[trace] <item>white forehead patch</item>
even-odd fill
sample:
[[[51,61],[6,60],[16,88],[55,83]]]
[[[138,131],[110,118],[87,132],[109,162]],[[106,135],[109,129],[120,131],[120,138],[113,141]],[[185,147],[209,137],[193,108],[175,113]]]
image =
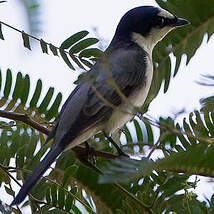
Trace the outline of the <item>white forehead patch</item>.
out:
[[[174,15],[173,15],[167,11],[161,8],[160,9],[160,13],[159,11],[158,15],[163,17],[166,18],[174,18]]]

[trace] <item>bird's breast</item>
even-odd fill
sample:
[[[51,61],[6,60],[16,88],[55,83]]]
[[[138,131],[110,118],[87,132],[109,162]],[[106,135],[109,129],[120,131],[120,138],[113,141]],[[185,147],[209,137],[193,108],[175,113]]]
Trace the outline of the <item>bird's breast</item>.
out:
[[[129,102],[124,102],[114,110],[109,120],[105,123],[104,128],[104,132],[109,134],[114,132],[117,129],[121,128],[127,122],[131,120],[136,114],[136,108],[134,107],[142,107],[148,94],[151,85],[153,74],[153,68],[152,59],[150,55],[148,55],[145,60],[146,62],[146,69],[144,78],[142,81],[142,86],[137,88],[128,96],[127,101]]]

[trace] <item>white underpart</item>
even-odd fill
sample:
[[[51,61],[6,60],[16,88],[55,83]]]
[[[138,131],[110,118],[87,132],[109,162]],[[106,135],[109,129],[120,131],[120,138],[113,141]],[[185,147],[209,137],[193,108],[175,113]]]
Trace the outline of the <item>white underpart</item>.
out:
[[[146,72],[144,87],[140,88],[130,95],[128,99],[128,103],[126,102],[119,106],[113,113],[109,120],[105,123],[104,128],[104,132],[108,134],[110,134],[122,127],[136,115],[136,107],[141,108],[143,105],[146,99],[151,85],[153,74],[152,54],[151,56],[149,53],[149,55],[145,57],[146,67]]]
[[[150,34],[145,37],[138,33],[133,33],[132,36],[132,40],[145,50],[148,54],[152,55],[152,51],[154,47],[167,33],[171,31],[174,27],[166,26],[166,27],[159,29],[161,28],[155,28],[151,29]]]

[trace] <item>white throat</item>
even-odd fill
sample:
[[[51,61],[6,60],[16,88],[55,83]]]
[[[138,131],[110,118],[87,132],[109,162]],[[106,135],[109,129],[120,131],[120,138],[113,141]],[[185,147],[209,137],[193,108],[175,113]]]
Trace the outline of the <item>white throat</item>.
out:
[[[169,32],[174,28],[172,27],[165,27],[161,29],[159,29],[153,28],[150,32],[147,37],[145,37],[138,33],[133,32],[132,35],[132,41],[136,43],[142,48],[149,54],[152,55],[152,51],[155,45]]]
[[[154,47],[156,45],[155,41],[154,43],[151,37],[147,38],[143,37],[141,34],[137,33],[133,33],[132,36],[132,40],[136,43],[150,55],[152,55],[152,51]]]

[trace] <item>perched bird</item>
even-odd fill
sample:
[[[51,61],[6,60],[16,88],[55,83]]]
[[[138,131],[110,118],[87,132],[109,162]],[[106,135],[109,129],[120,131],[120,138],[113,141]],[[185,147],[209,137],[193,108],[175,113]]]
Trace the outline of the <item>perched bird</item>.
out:
[[[155,45],[170,31],[179,26],[185,25],[190,23],[186,20],[175,16],[163,9],[151,6],[142,6],[130,10],[122,17],[118,25],[114,36],[109,46],[105,52],[105,56],[100,58],[83,79],[76,87],[68,98],[63,106],[56,124],[48,137],[48,141],[53,138],[53,142],[49,151],[33,172],[31,176],[27,179],[16,197],[11,204],[11,206],[21,203],[47,169],[62,152],[83,142],[102,130],[109,140],[108,136],[116,130],[121,127],[136,114],[136,107],[142,107],[147,96],[151,83],[153,74],[152,51]]]

